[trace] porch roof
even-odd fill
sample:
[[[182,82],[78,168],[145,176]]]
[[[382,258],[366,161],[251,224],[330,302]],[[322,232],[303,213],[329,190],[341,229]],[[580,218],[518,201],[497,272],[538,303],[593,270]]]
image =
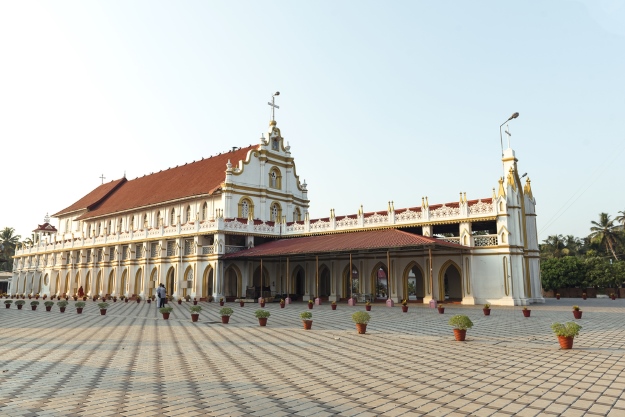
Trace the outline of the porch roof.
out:
[[[398,229],[383,229],[377,230],[313,236],[278,240],[226,255],[225,259],[270,258],[292,256],[302,256],[319,255],[335,253],[366,252],[375,251],[420,249],[443,249],[459,251],[467,248],[461,245],[448,242],[439,239],[412,234]]]

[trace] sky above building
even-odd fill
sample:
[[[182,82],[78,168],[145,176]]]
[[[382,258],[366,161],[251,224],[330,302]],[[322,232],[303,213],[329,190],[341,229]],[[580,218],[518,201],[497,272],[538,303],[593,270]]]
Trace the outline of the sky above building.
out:
[[[620,187],[625,146],[625,1],[403,1],[235,1],[1,1],[0,6],[0,144],[4,175],[0,213],[0,228],[13,227],[25,238],[49,214],[69,206],[101,183],[122,177],[133,178],[259,142],[269,123],[271,95],[278,90],[276,120],[296,162],[298,176],[308,184],[311,218],[355,213],[362,203],[365,211],[384,211],[391,200],[396,208],[419,206],[425,195],[431,204],[458,201],[460,191],[470,199],[490,197],[502,174],[500,126],[514,111],[521,115],[510,122],[511,144],[519,160],[519,173],[528,173],[537,202],[539,241],[553,234],[588,235],[590,224],[603,211],[615,217],[625,206]]]

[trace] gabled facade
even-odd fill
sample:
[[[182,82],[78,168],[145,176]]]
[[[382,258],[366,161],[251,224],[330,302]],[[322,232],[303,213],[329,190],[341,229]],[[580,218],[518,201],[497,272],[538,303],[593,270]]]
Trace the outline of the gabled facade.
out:
[[[470,201],[462,192],[458,201],[432,205],[423,197],[420,206],[396,209],[391,201],[385,211],[365,212],[362,207],[353,215],[336,216],[332,209],[328,218],[311,220],[308,215],[309,203],[306,184],[299,179],[291,152],[275,122],[271,120],[267,134],[256,144],[131,180],[124,178],[103,184],[73,204],[53,215],[59,220],[57,233],[40,233],[35,245],[16,250],[11,293],[75,294],[81,286],[88,296],[101,295],[152,296],[157,285],[165,282],[168,293],[176,297],[217,298],[276,297],[341,299],[352,298],[388,300],[389,305],[402,299],[421,302],[433,300],[514,305],[543,301],[540,283],[535,204],[529,180],[522,186],[513,149],[506,150],[502,161],[508,177],[500,179],[499,189],[487,197]],[[372,239],[389,244],[371,247],[361,242]],[[409,235],[387,234],[394,230]]]

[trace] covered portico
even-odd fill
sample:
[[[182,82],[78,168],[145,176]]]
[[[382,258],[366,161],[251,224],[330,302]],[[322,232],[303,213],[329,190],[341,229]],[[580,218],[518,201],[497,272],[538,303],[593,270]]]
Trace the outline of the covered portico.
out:
[[[224,288],[237,289],[237,296],[242,297],[250,287],[271,288],[272,295],[283,298],[289,297],[305,301],[316,298],[331,301],[345,300],[353,297],[362,300],[398,302],[403,299],[413,302],[428,302],[433,299],[440,301],[447,299],[468,304],[474,304],[471,292],[469,248],[442,240],[413,234],[397,229],[382,229],[357,232],[330,234],[278,240],[227,255],[223,258],[225,274]]]

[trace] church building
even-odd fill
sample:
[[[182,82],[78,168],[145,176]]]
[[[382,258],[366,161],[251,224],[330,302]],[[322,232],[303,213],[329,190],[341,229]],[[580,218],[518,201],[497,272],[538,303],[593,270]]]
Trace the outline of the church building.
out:
[[[16,250],[10,293],[19,294],[75,295],[81,286],[87,296],[153,296],[158,285],[164,283],[169,296],[203,299],[271,299],[347,301],[378,301],[391,305],[405,299],[409,302],[456,302],[467,304],[522,305],[544,302],[540,279],[535,204],[529,178],[522,185],[513,149],[505,149],[502,160],[506,177],[500,178],[498,186],[475,200],[461,193],[456,201],[432,204],[424,197],[412,207],[396,208],[392,201],[382,210],[339,215],[330,210],[330,217],[310,220],[307,184],[300,179],[290,147],[284,140],[274,119],[258,145],[232,149],[218,155],[133,179],[122,178],[105,183],[53,215],[57,219],[56,228],[47,221],[36,229],[34,244]]]

